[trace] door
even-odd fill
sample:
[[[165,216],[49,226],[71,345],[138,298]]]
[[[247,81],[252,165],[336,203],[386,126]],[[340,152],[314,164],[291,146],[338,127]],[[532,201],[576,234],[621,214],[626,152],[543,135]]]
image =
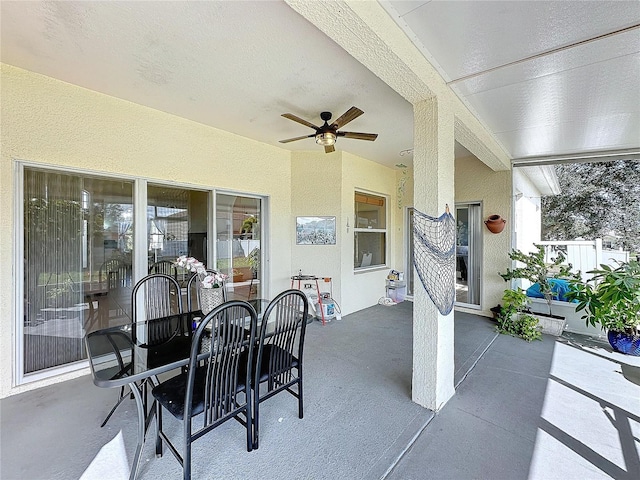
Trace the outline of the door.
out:
[[[480,307],[481,238],[481,224],[481,203],[465,203],[456,205],[456,282],[456,303],[467,306]]]
[[[216,269],[228,276],[227,284],[231,299],[247,300],[251,299],[262,298],[262,251],[263,199],[255,197],[218,193],[216,197],[216,211],[215,215],[216,229],[215,235],[216,241]]]

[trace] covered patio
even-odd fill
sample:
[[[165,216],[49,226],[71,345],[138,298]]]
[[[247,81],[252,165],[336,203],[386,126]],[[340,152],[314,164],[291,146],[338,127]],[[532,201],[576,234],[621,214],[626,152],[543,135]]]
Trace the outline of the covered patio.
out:
[[[295,399],[280,394],[264,404],[261,414],[261,444],[259,450],[247,453],[242,428],[233,421],[209,434],[207,440],[194,443],[194,477],[234,479],[378,479],[469,478],[500,479],[600,478],[635,479],[640,475],[639,445],[640,431],[640,359],[611,352],[609,346],[577,335],[556,338],[545,335],[542,341],[531,343],[496,333],[491,319],[459,312],[455,313],[455,381],[457,393],[437,414],[411,402],[412,303],[406,302],[390,307],[376,305],[322,326],[318,321],[308,326],[305,353],[305,418],[298,419]],[[136,439],[135,402],[125,400],[105,428],[98,426],[118,395],[116,390],[96,388],[88,375],[76,379],[9,397],[1,400],[1,479],[126,479]],[[138,478],[180,478],[181,467],[168,453],[156,460],[152,441],[146,442]]]

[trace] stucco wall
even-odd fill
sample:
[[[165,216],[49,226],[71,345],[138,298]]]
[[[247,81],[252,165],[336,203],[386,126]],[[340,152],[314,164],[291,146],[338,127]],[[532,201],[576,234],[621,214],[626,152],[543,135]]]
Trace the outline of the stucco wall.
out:
[[[513,217],[511,213],[511,200],[512,194],[511,171],[493,171],[473,156],[456,160],[455,167],[455,201],[460,203],[482,201],[482,216],[483,222],[490,215],[497,214],[503,217],[507,222],[505,229],[500,234],[493,234],[486,227],[482,226],[482,249],[481,302],[481,311],[476,313],[481,313],[487,316],[491,316],[490,308],[500,303],[503,292],[508,286],[497,273],[506,271],[511,264],[508,254],[511,250],[511,234]]]
[[[340,226],[342,222],[341,199],[342,152],[338,151],[328,154],[320,149],[312,152],[293,152],[291,169],[292,173],[291,191],[292,203],[292,217],[290,221],[295,231],[295,216],[336,216],[336,245],[296,245],[292,237],[291,266],[293,275],[301,270],[303,274],[332,278],[331,285],[320,282],[320,291],[328,291],[331,286],[333,297],[342,307],[343,303],[340,294],[341,276],[340,245],[345,240]]]
[[[15,336],[15,319],[14,284],[20,282],[11,266],[15,260],[13,244],[16,232],[14,226],[14,175],[15,159],[98,172],[106,172],[220,188],[269,196],[270,207],[269,226],[270,257],[268,267],[270,288],[276,292],[289,286],[291,271],[291,247],[294,230],[291,220],[291,152],[157,111],[3,64],[1,68],[2,127],[1,134],[0,197],[0,262],[2,273],[0,277],[0,397],[86,373],[86,370],[12,389]]]
[[[514,247],[525,252],[531,252],[535,251],[534,243],[541,241],[541,226],[542,222],[541,203],[541,192],[529,178],[518,169],[513,169],[513,186],[515,199],[514,238]]]
[[[396,172],[392,169],[351,154],[344,152],[342,170],[342,222],[337,229],[344,240],[341,245],[341,261],[342,277],[341,294],[343,315],[374,305],[385,293],[385,279],[390,268],[402,269],[402,231],[398,229],[402,222],[401,212],[396,206]],[[353,246],[354,240],[353,227],[355,223],[354,214],[354,191],[357,189],[387,196],[389,201],[387,236],[388,247],[386,252],[391,252],[386,260],[388,266],[354,273],[353,256]],[[349,219],[348,231],[345,223]]]

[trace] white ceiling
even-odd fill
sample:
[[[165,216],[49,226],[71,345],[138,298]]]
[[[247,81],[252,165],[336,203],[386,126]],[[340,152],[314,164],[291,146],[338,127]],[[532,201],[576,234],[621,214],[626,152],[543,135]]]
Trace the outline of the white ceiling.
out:
[[[335,119],[354,104],[366,112],[342,130],[380,134],[375,142],[339,138],[336,147],[390,166],[400,163],[411,165],[411,155],[400,156],[400,152],[413,147],[413,106],[282,1],[136,2],[30,2],[1,0],[1,58],[3,62],[290,150],[321,150],[311,139],[280,145],[279,140],[313,133],[311,129],[280,116],[290,112],[319,126],[321,111],[332,111]],[[640,147],[640,1],[584,2],[389,1],[382,4],[512,158]],[[625,32],[588,40],[628,27]]]

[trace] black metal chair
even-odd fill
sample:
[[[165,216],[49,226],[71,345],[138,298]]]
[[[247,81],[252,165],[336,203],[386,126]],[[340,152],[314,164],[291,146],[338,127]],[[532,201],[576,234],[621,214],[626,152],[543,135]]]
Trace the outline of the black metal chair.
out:
[[[132,346],[130,337],[128,337],[121,332],[112,332],[103,334],[104,337],[114,355],[118,366],[114,368],[114,374],[113,378],[120,378],[129,375],[132,369],[132,364],[130,361],[125,363],[122,357],[121,351]],[[125,386],[120,387],[120,393],[117,401],[103,421],[100,427],[104,427],[117,408],[128,395],[125,394]]]
[[[254,392],[254,427],[253,448],[257,449],[259,445],[258,439],[259,429],[259,404],[280,392],[286,391],[298,399],[298,412],[299,418],[303,419],[303,351],[308,313],[308,302],[306,297],[300,290],[290,289],[281,293],[272,300],[267,307],[261,323],[257,350],[255,356],[254,376],[252,380],[252,388]]]
[[[138,281],[132,290],[132,323],[148,320],[161,319],[182,313],[182,300],[180,286],[173,276],[162,274],[151,274]],[[146,333],[147,339],[138,339],[135,327],[132,331],[132,340],[150,345],[161,343],[178,333],[177,328],[182,328],[179,323],[168,321],[149,322]],[[109,413],[101,425],[102,428],[106,424],[117,408],[129,394],[124,392],[126,387],[122,387],[116,404]],[[153,378],[152,382],[157,383],[157,379]],[[123,365],[121,369],[127,367]]]
[[[248,387],[252,373],[248,359],[253,357],[257,319],[256,310],[245,301],[229,301],[217,307],[206,315],[194,334],[188,370],[152,388],[152,394],[156,401],[156,454],[162,456],[163,441],[182,466],[184,479],[191,479],[191,451],[193,442],[231,418],[240,422],[246,429],[247,451],[252,451],[252,390]],[[162,429],[162,412],[163,408],[183,422],[182,435],[183,451],[181,455]],[[201,341],[211,331],[210,347],[203,351]]]
[[[187,310],[189,312],[201,309],[200,288],[201,282],[198,275],[194,274],[189,279],[186,286],[187,306]],[[226,282],[222,281],[222,287],[223,300],[225,303],[228,299],[226,287]],[[206,269],[207,274],[217,274],[218,272],[211,269]]]
[[[182,298],[180,286],[174,276],[165,274],[149,274],[139,281],[134,287],[132,294],[132,318],[133,322],[155,319],[177,314],[183,312],[182,303]]]

